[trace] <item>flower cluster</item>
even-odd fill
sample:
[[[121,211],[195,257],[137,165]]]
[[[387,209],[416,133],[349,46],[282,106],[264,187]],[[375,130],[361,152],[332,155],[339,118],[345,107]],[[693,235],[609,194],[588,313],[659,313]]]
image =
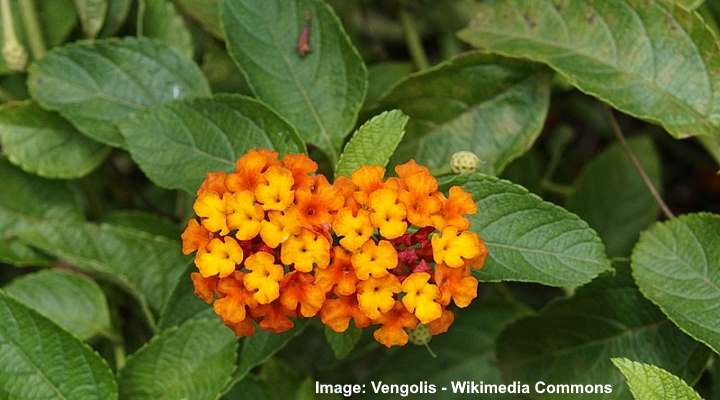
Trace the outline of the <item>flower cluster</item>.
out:
[[[195,261],[198,271],[191,274],[197,296],[213,306],[214,310],[238,336],[252,335],[256,327],[278,333],[292,329],[293,318],[318,316],[325,325],[337,332],[346,331],[352,319],[358,328],[380,325],[374,332],[375,339],[388,347],[407,344],[409,331],[424,323],[433,335],[447,331],[455,316],[448,306],[467,307],[476,296],[478,282],[471,274],[471,268],[482,268],[487,252],[483,243],[476,234],[468,230],[470,223],[465,215],[476,213],[476,206],[470,194],[459,187],[451,187],[447,196],[439,191],[437,181],[426,168],[412,161],[396,167],[397,177],[384,179],[385,169],[379,166],[362,166],[349,177],[338,177],[332,185],[323,175],[315,174],[318,165],[303,154],[289,154],[278,160],[277,153],[267,150],[251,150],[238,160],[233,173],[211,172],[198,190],[194,208],[198,218],[190,220],[182,236],[184,254],[196,252]]]

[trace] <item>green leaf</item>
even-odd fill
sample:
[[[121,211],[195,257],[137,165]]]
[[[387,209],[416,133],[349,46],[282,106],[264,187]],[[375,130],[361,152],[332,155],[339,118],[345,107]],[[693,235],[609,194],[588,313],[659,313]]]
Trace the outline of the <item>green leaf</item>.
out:
[[[464,150],[474,152],[482,161],[479,171],[494,175],[498,175],[508,163],[521,155],[531,147],[543,127],[549,104],[550,73],[539,65],[474,52],[464,54],[422,72],[412,75],[399,83],[383,98],[383,103],[390,107],[399,108],[411,117],[405,140],[398,155],[400,162],[412,158],[431,168],[447,167],[453,153]]]
[[[290,341],[304,330],[307,325],[307,321],[296,320],[294,328],[281,334],[274,333],[262,330],[257,330],[254,335],[248,337],[243,340],[238,363],[238,367],[234,374],[234,382],[240,381],[255,367],[264,363],[285,346]]]
[[[635,362],[625,358],[613,358],[612,362],[622,373],[625,377],[633,395],[638,400],[664,400],[668,399],[679,400],[703,400],[690,386],[681,379],[663,369],[652,365]]]
[[[570,211],[576,213],[598,231],[605,242],[609,256],[625,256],[629,255],[641,232],[657,220],[658,206],[641,177],[619,143],[615,143],[587,164],[575,183],[575,190],[567,201],[567,206]],[[644,136],[628,140],[629,145],[656,187],[661,189],[660,166],[659,157],[651,140]]]
[[[380,114],[372,118],[357,129],[346,146],[337,163],[335,171],[336,176],[349,175],[358,168],[367,164],[386,166],[405,133],[404,129],[409,117],[397,110],[392,110]]]
[[[379,102],[383,95],[393,86],[403,78],[410,74],[414,69],[413,64],[408,62],[384,62],[368,66],[368,87],[363,108],[364,111],[371,110],[379,106]]]
[[[503,55],[525,58],[545,63],[562,74],[572,85],[626,113],[662,126],[677,138],[705,134],[720,134],[720,96],[715,95],[720,89],[720,50],[712,33],[699,16],[676,7],[672,9],[658,1],[628,0],[611,0],[598,3],[590,0],[565,1],[543,0],[530,2],[492,0],[480,4],[478,14],[468,27],[459,33],[462,39],[475,46]]]
[[[493,177],[480,174],[460,175],[449,183],[461,186],[472,195],[477,205],[477,214],[470,216],[471,230],[477,232],[487,246],[489,253],[486,264],[476,275],[481,281],[512,281],[533,282],[551,286],[579,286],[588,282],[601,273],[611,269],[602,243],[596,232],[577,216],[556,205],[545,201],[518,185]]]
[[[50,258],[15,239],[5,239],[0,241],[0,263],[10,264],[19,267],[36,266],[49,266],[51,262]]]
[[[263,147],[275,149],[281,153],[297,153],[303,151],[302,143],[292,126],[263,104],[251,98],[237,95],[219,95],[212,99],[196,99],[173,102],[141,113],[120,126],[132,157],[149,178],[158,185],[166,188],[181,189],[194,193],[208,171],[230,171],[234,169],[236,160],[249,149]]]
[[[144,36],[160,40],[164,42],[168,45],[175,48],[188,57],[192,58],[194,53],[192,37],[181,15],[178,14],[173,3],[167,0],[140,0],[140,9],[138,17],[138,36]]]
[[[229,329],[216,320],[201,320],[189,322],[179,327],[172,328],[155,337],[129,358],[126,365],[119,373],[120,398],[137,400],[150,399],[175,399],[212,400],[217,399],[230,380],[235,367],[237,344],[237,339]]]
[[[498,356],[503,375],[507,381],[585,384],[612,384],[612,393],[608,395],[584,395],[585,398],[620,399],[629,399],[630,395],[621,375],[612,365],[610,357],[626,357],[657,365],[692,382],[699,378],[706,365],[709,354],[706,347],[681,332],[654,306],[646,301],[634,285],[625,264],[618,270],[615,277],[605,276],[584,287],[578,289],[574,297],[554,302],[541,311],[539,315],[523,319],[509,326],[500,337],[498,344]],[[568,395],[534,394],[533,399],[565,399]]]
[[[351,324],[346,332],[338,333],[327,327],[325,327],[324,331],[326,339],[333,351],[337,359],[343,359],[350,354],[360,339],[363,330],[357,328]]]
[[[222,0],[176,0],[181,9],[186,13],[203,28],[218,39],[223,40],[224,38],[220,21],[220,8]]]
[[[83,135],[56,113],[43,110],[35,102],[24,102],[20,103],[10,103],[0,108],[0,140],[4,152],[10,161],[27,171],[44,177],[65,179],[85,176],[98,166],[109,154],[110,148],[92,140]]]
[[[54,49],[46,54],[42,59],[31,66],[28,82],[30,92],[42,107],[59,112],[85,134],[96,140],[113,146],[124,147],[124,140],[115,124],[128,118],[131,114],[149,107],[182,98],[210,95],[210,89],[199,68],[191,61],[163,43],[151,39],[126,37],[122,39],[108,39],[75,43]]]
[[[429,345],[438,358],[433,358],[425,347],[409,344],[400,351],[385,355],[371,374],[369,379],[380,380],[389,384],[405,384],[422,380],[439,385],[449,385],[449,382],[468,380],[493,384],[501,384],[502,380],[497,364],[495,349],[496,340],[502,330],[510,323],[530,313],[524,306],[503,299],[493,292],[487,292],[466,309],[454,310],[456,319],[446,333],[433,337]],[[439,391],[431,397],[437,399],[457,399],[458,396],[449,391]],[[406,397],[410,399],[428,398],[427,394]],[[386,394],[380,398],[397,398],[397,395]]]
[[[20,276],[4,287],[5,292],[11,297],[24,305],[33,309],[48,318],[79,338],[84,340],[100,334],[109,332],[111,325],[107,301],[101,288],[92,280],[79,274],[53,269]]]
[[[228,54],[224,44],[218,44],[210,41],[205,48],[203,54],[201,68],[207,79],[214,93],[231,93],[249,95],[251,91],[245,77],[232,60]]]
[[[720,221],[720,215],[705,213],[698,213],[681,216],[664,223],[658,223],[643,233],[632,254],[633,274],[643,294],[662,309],[668,317],[684,331],[709,346],[716,352],[720,353],[720,315],[717,311],[718,299],[720,295]]]
[[[115,35],[123,26],[129,14],[133,1],[131,0],[108,0],[108,8],[105,22],[99,35],[101,37],[109,37]]]
[[[26,173],[11,164],[4,158],[0,158],[0,181],[4,190],[0,190],[0,232],[3,240],[14,237],[17,230],[27,225],[49,221],[68,222],[74,222],[83,220],[83,216],[74,196],[68,185],[65,181],[56,181],[43,179]]]
[[[365,95],[367,84],[367,71],[360,56],[351,43],[333,10],[321,0],[239,0],[224,2],[221,11],[222,22],[230,55],[247,77],[252,89],[259,99],[265,102],[294,124],[304,139],[323,150],[334,164],[337,160],[339,150],[346,135],[354,126]],[[312,17],[309,39],[310,53],[303,57],[297,53],[298,38],[306,23],[306,15]]]
[[[215,320],[219,318],[215,313],[212,306],[199,299],[194,293],[194,287],[190,278],[190,273],[196,271],[195,265],[191,265],[180,278],[160,314],[158,325],[161,330],[180,325],[190,320],[205,319],[213,319]]]
[[[74,0],[77,12],[80,18],[81,24],[86,37],[93,38],[98,34],[104,22],[108,7],[108,0]]]
[[[696,9],[700,7],[704,2],[704,0],[666,0],[673,4],[675,4],[681,7],[686,10],[691,11]]]
[[[166,237],[172,240],[177,240],[180,236],[183,230],[176,223],[160,215],[148,212],[136,210],[114,210],[104,216],[102,221],[112,225],[129,227],[149,233],[153,235],[162,236]]]
[[[0,326],[0,346],[3,350],[0,365],[0,391],[6,399],[55,399],[112,400],[118,398],[117,385],[111,371],[103,359],[89,347],[41,315],[12,299],[0,290],[0,318],[3,322]]]
[[[189,258],[182,255],[178,241],[152,235],[135,229],[105,224],[81,223],[42,223],[27,227],[18,234],[23,242],[66,261],[80,269],[110,280],[126,289],[138,299],[143,307],[149,306],[157,312],[162,308],[181,275],[190,262]]]

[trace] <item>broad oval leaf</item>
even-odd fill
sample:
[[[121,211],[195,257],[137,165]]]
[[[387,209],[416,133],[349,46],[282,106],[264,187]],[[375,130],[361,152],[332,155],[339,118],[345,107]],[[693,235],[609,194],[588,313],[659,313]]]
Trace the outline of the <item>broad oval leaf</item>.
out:
[[[68,122],[54,112],[45,111],[34,102],[10,103],[0,109],[0,142],[9,160],[27,171],[47,178],[78,178],[86,175],[98,166],[109,154],[110,148],[92,140],[80,133]]]
[[[107,37],[115,35],[125,22],[127,18],[134,0],[108,0],[108,8],[105,21],[99,36],[103,37]]]
[[[477,205],[477,214],[470,216],[471,230],[478,232],[490,252],[485,265],[476,275],[481,281],[511,281],[534,282],[550,286],[579,286],[588,282],[601,273],[611,269],[603,244],[596,232],[577,216],[558,206],[543,200],[520,186],[504,180],[481,174],[472,174],[458,176],[448,184],[460,185],[472,195]]]
[[[343,359],[351,353],[360,339],[363,331],[351,324],[345,332],[338,333],[327,327],[325,327],[324,332],[328,345],[330,346],[334,354],[337,359]]]
[[[473,152],[483,161],[478,171],[498,175],[508,163],[528,150],[542,130],[549,105],[550,87],[550,72],[541,65],[474,52],[464,54],[430,69],[413,75],[399,82],[381,101],[387,106],[400,109],[411,117],[405,139],[396,157],[401,162],[411,158],[431,168],[440,168],[448,166],[453,153],[464,150]]]
[[[145,38],[127,38],[120,39],[107,39],[90,42],[80,42],[53,49],[31,66],[28,82],[31,95],[45,108],[59,112],[83,133],[96,140],[113,146],[124,147],[124,140],[115,124],[126,119],[132,114],[151,106],[182,98],[210,95],[210,89],[201,71],[192,61],[161,42]]]
[[[18,233],[21,241],[68,262],[80,269],[107,279],[123,287],[136,297],[143,307],[149,307],[155,311],[161,310],[179,278],[190,262],[189,258],[182,255],[178,241],[140,231],[135,229],[105,224],[81,223],[43,223],[26,227]]]
[[[103,359],[89,347],[41,315],[12,299],[0,290],[0,318],[3,322],[0,326],[0,391],[6,399],[63,399],[112,400],[118,398],[117,385],[110,369]]]
[[[254,335],[250,336],[243,340],[238,362],[238,367],[234,374],[234,383],[243,380],[253,368],[264,363],[289,343],[289,342],[303,331],[307,325],[307,320],[294,320],[295,325],[291,330],[278,334],[262,330],[257,330]]]
[[[705,213],[697,213],[678,217],[666,222],[657,224],[642,234],[632,254],[633,274],[643,294],[662,309],[674,323],[687,333],[711,347],[715,351],[720,353],[720,313],[718,313],[718,302],[720,295],[720,215]]]
[[[194,53],[192,36],[182,17],[177,11],[173,3],[166,0],[140,0],[138,20],[138,36],[144,36],[162,41],[189,57],[192,58]]]
[[[621,372],[625,377],[632,393],[636,400],[665,400],[669,399],[678,400],[702,400],[702,398],[689,386],[683,380],[661,368],[652,365],[637,362],[624,358],[613,358],[612,362]]]
[[[230,171],[235,167],[235,161],[250,148],[272,148],[282,153],[296,153],[304,151],[302,143],[293,127],[262,103],[248,97],[233,95],[221,95],[211,99],[194,99],[173,102],[141,113],[120,126],[131,155],[148,177],[159,186],[175,189],[182,189],[194,193],[208,172],[217,170]]]
[[[172,240],[176,240],[182,235],[182,228],[176,223],[161,215],[149,212],[137,210],[114,210],[103,216],[102,222],[117,226],[123,226],[133,228],[154,235],[167,237]]]
[[[392,110],[380,114],[372,118],[357,129],[341,154],[335,169],[335,176],[348,176],[359,167],[370,164],[385,166],[405,134],[405,126],[409,117],[397,110]]]
[[[229,52],[233,59],[246,76],[256,96],[269,105],[295,125],[304,140],[321,148],[334,164],[337,160],[339,151],[345,136],[353,127],[364,99],[367,85],[367,70],[361,58],[344,31],[338,18],[330,7],[321,0],[239,0],[222,2],[221,19]],[[302,57],[297,50],[299,37],[307,23],[310,27],[308,42],[311,51]]]
[[[199,320],[186,323],[179,327],[172,328],[155,337],[130,357],[119,375],[120,398],[136,400],[174,399],[213,400],[218,398],[231,379],[235,365],[238,342],[234,334],[217,320]]]
[[[4,287],[5,292],[11,297],[43,315],[77,337],[84,340],[97,335],[110,332],[111,324],[107,301],[101,288],[92,280],[79,274],[53,269],[20,276]]]
[[[506,329],[498,341],[498,356],[503,375],[507,381],[537,382],[541,381],[551,384],[567,383],[578,384],[612,384],[612,394],[583,394],[582,398],[631,399],[630,393],[623,382],[623,377],[612,365],[610,357],[627,357],[659,366],[692,382],[699,378],[707,363],[709,354],[707,348],[686,335],[678,329],[653,305],[643,298],[629,276],[628,265],[623,265],[616,273],[615,277],[605,276],[584,287],[578,289],[573,297],[552,303],[537,315],[517,321]],[[568,394],[532,394],[532,399],[566,399]]]
[[[195,266],[191,265],[180,278],[162,310],[160,316],[158,323],[158,327],[163,330],[176,326],[181,325],[190,320],[205,319],[219,319],[212,306],[197,297],[194,292],[194,287],[189,274],[197,270]]]
[[[104,23],[108,6],[108,0],[74,0],[77,12],[80,18],[81,24],[86,37],[93,38],[98,34]]]
[[[659,124],[676,137],[720,133],[720,50],[714,36],[699,15],[665,5],[662,1],[630,0],[563,0],[513,1],[493,0],[480,4],[478,14],[466,29],[460,32],[460,37],[472,45],[497,53],[546,63],[566,77],[568,81],[582,91],[594,96],[633,116]]]
[[[641,231],[647,228],[658,219],[658,206],[641,177],[619,143],[616,143],[588,163],[574,184],[575,189],[566,202],[568,209],[577,214],[597,230],[605,243],[609,256],[628,256],[637,240]],[[628,139],[628,144],[657,188],[661,188],[660,163],[658,155],[651,140],[647,137]]]
[[[188,16],[194,20],[203,28],[218,39],[223,40],[223,34],[220,19],[220,8],[222,0],[176,0],[176,2],[179,6]]]

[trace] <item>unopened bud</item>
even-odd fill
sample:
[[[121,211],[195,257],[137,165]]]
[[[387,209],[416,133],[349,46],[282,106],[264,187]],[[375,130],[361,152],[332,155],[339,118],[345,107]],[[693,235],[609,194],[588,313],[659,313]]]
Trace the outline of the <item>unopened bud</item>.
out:
[[[28,60],[28,56],[27,53],[21,44],[14,40],[10,40],[5,43],[2,50],[2,54],[5,61],[9,69],[16,71],[22,71],[25,67]]]
[[[479,157],[472,152],[468,151],[460,151],[455,153],[451,156],[450,165],[452,172],[458,174],[476,172],[481,163]]]
[[[429,330],[427,326],[422,324],[418,324],[416,328],[408,331],[409,340],[412,344],[423,346],[421,345],[426,345],[432,340],[432,335]]]

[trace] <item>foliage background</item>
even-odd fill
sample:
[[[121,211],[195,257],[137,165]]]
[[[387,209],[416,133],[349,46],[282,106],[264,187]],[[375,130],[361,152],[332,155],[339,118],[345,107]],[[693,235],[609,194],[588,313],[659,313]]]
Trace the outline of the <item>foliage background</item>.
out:
[[[314,381],[346,383],[472,380],[487,382],[613,383],[615,391],[604,399],[720,399],[720,313],[716,310],[720,293],[720,49],[720,3],[715,0],[494,0],[410,1],[350,0],[2,0],[2,56],[0,60],[0,236],[0,398],[169,399],[313,398]],[[238,341],[193,294],[188,275],[193,261],[181,255],[178,237],[191,209],[193,194],[207,171],[232,169],[236,157],[253,147],[271,147],[283,152],[309,151],[327,176],[346,174],[362,163],[394,164],[413,158],[429,166],[447,184],[461,184],[474,195],[479,211],[472,224],[491,250],[477,302],[460,313],[449,333],[433,338],[434,359],[423,346],[381,349],[365,330],[332,335],[314,320],[280,336],[264,333]],[[663,213],[612,128],[616,117],[629,148],[674,215]],[[481,159],[477,173],[456,175],[448,168],[451,155],[466,149]],[[309,25],[309,54],[297,53],[298,36]],[[12,58],[11,47],[20,45],[28,58]]]

